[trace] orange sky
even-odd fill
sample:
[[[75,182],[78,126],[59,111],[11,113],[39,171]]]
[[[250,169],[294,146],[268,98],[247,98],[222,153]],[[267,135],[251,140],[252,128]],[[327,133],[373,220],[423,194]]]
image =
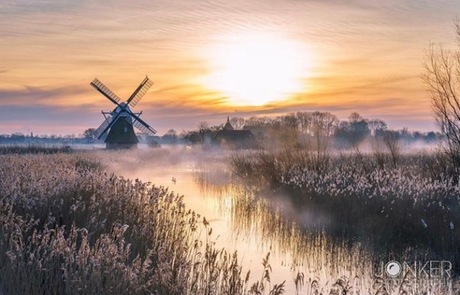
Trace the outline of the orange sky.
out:
[[[427,93],[420,77],[423,71],[423,56],[429,42],[442,42],[451,46],[455,41],[453,20],[460,9],[460,2],[431,0],[409,1],[321,0],[311,1],[306,0],[200,1],[173,0],[95,1],[8,0],[0,2],[0,133],[24,132],[64,134],[81,133],[84,129],[98,126],[103,118],[99,110],[112,110],[113,105],[88,85],[96,76],[121,97],[128,97],[147,74],[156,83],[135,108],[144,112],[142,117],[162,134],[171,128],[179,130],[196,128],[200,120],[220,125],[228,115],[248,117],[257,114],[272,115],[296,111],[330,111],[344,119],[354,110],[369,118],[382,118],[393,128],[407,127],[422,130],[434,129]],[[268,65],[260,73],[244,66],[252,61],[250,56],[243,60],[235,51],[251,46],[242,36],[267,36],[271,38],[264,48],[273,47],[273,76]],[[284,92],[272,101],[243,105],[220,83],[205,83],[213,74],[234,82],[230,86],[245,84],[267,88],[255,88],[245,93],[263,92],[266,97],[274,90]],[[286,70],[299,66],[291,79],[283,79],[283,64],[289,64]],[[221,67],[236,65],[239,57],[245,64],[225,72]],[[271,50],[262,50],[269,60]],[[294,80],[296,89],[286,86]],[[289,52],[291,44],[296,50]],[[307,63],[300,65],[304,57]],[[244,77],[246,70],[251,74]]]

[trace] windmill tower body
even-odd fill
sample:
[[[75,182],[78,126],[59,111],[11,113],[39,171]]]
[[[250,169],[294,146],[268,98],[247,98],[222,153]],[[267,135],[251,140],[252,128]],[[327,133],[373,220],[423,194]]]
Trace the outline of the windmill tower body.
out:
[[[153,83],[146,77],[143,81],[126,102],[119,103],[120,99],[101,82],[97,78],[90,84],[98,91],[115,104],[117,105],[113,111],[109,112],[101,111],[105,118],[104,122],[98,127],[97,131],[98,139],[101,139],[105,136],[106,149],[125,149],[137,147],[138,140],[133,127],[135,127],[145,135],[152,136],[157,132],[141,119],[139,117],[143,112],[137,113],[132,112],[130,107],[134,107],[148,90]]]
[[[110,131],[105,141],[107,149],[127,149],[137,147],[138,140],[133,127],[126,119],[120,119],[115,122]]]
[[[107,149],[127,149],[136,147],[139,141],[135,133],[132,123],[125,118],[119,118],[113,125],[110,129],[109,133],[104,141]]]

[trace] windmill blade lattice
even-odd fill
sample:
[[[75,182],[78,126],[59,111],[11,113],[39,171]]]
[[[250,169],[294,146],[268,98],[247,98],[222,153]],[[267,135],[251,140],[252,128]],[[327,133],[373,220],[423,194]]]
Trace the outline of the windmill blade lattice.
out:
[[[145,135],[152,136],[153,136],[156,134],[156,130],[150,126],[138,117],[133,114],[130,114],[129,116],[133,123],[133,127],[134,126]]]
[[[146,93],[150,88],[153,84],[153,83],[146,75],[146,77],[134,92],[128,100],[127,103],[130,107],[134,107]]]
[[[112,100],[116,105],[122,99],[119,97],[114,93],[106,86],[100,81],[96,78],[89,84],[92,86],[102,94],[110,100]]]
[[[103,135],[115,122],[118,117],[119,117],[120,113],[117,114],[113,116],[111,115],[107,116],[106,120],[103,121],[101,125],[97,128],[95,132],[98,139],[100,139]]]

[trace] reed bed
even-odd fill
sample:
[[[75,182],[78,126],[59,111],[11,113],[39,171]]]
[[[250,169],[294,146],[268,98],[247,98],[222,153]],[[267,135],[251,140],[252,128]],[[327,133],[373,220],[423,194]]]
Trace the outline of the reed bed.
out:
[[[301,212],[312,216],[305,226],[320,229],[326,228],[329,233],[341,235],[345,232],[351,236],[372,242],[376,247],[385,249],[389,247],[402,249],[412,246],[420,248],[430,252],[431,257],[447,258],[460,263],[460,184],[454,179],[445,174],[446,168],[435,154],[411,154],[403,155],[396,166],[392,164],[384,165],[377,163],[373,155],[339,154],[331,155],[326,166],[318,167],[310,153],[302,151],[286,151],[278,153],[256,152],[232,155],[231,164],[233,172],[251,186],[257,188],[261,197],[266,190],[282,192],[283,197]]]
[[[417,257],[422,260],[430,260],[430,254],[426,255],[410,247],[404,250],[390,249],[383,251],[377,251],[365,243],[343,236],[338,236],[331,234],[326,230],[314,230],[302,226],[302,220],[291,211],[282,209],[263,197],[240,192],[231,199],[230,213],[232,218],[233,235],[244,238],[249,243],[257,243],[263,251],[270,249],[281,261],[281,266],[290,270],[286,270],[286,276],[293,276],[292,285],[287,285],[291,294],[338,294],[342,295],[351,294],[396,295],[440,294],[447,295],[457,294],[460,289],[460,281],[457,273],[447,279],[432,278],[425,276],[416,277],[409,273],[402,273],[398,278],[389,278],[382,269],[384,263],[396,258],[402,261],[412,261]]]
[[[212,241],[211,234],[212,230],[205,218],[185,207],[183,197],[169,192],[167,188],[154,186],[137,180],[130,180],[105,172],[104,164],[99,155],[84,153],[62,154],[50,155],[0,155],[0,279],[4,294],[215,294],[281,294],[284,290],[284,284],[271,284],[268,258],[262,261],[266,269],[260,281],[251,284],[249,273],[244,274],[236,253],[230,253],[223,249],[217,249]]]
[[[70,146],[60,145],[51,146],[35,144],[25,144],[23,145],[0,145],[0,155],[11,154],[49,154],[66,153],[70,153],[74,151]]]

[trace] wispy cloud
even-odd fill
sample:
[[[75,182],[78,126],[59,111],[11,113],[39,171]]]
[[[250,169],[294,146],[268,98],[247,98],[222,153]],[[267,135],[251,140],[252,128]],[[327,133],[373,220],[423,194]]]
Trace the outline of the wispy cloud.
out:
[[[74,96],[87,94],[88,92],[85,88],[74,86],[69,86],[54,88],[49,88],[25,85],[19,89],[0,89],[0,104],[10,106],[14,105],[19,107],[24,106],[24,107],[50,105],[57,105],[61,106],[72,105],[68,98]],[[73,105],[78,104],[78,102],[73,104]]]

